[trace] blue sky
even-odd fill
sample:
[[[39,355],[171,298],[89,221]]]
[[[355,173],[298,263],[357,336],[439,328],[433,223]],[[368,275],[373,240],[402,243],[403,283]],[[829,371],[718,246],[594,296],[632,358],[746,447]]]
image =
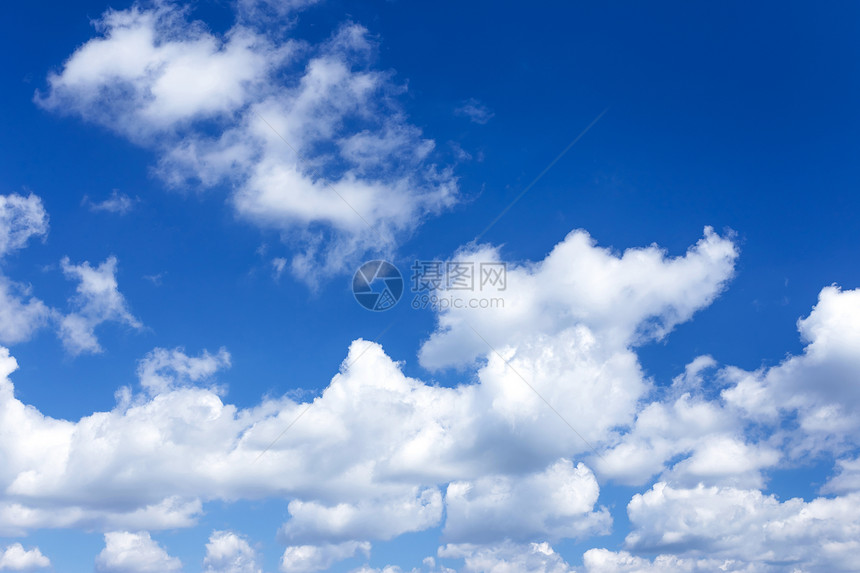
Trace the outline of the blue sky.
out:
[[[810,571],[857,570],[860,503],[860,271],[858,267],[858,7],[788,3],[694,5],[445,3],[237,0],[224,2],[10,4],[0,37],[5,59],[0,103],[0,346],[0,497],[0,570],[140,572],[411,571]],[[508,285],[494,309],[414,309],[408,285],[414,260],[506,264]],[[356,303],[351,288],[355,268],[376,258],[396,264],[408,289],[393,309],[372,313]],[[449,301],[486,298],[483,292],[443,292]]]

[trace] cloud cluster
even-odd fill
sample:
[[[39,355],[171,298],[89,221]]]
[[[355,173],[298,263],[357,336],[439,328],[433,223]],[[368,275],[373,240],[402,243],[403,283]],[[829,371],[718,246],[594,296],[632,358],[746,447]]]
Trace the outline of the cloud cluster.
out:
[[[457,183],[449,169],[438,167],[430,158],[435,144],[406,119],[396,100],[406,87],[396,84],[391,73],[373,69],[375,45],[365,28],[348,22],[317,46],[272,33],[254,15],[310,3],[241,2],[237,23],[223,35],[215,35],[202,22],[190,20],[188,10],[168,2],[157,2],[152,6],[108,11],[95,23],[99,34],[74,52],[59,71],[49,75],[47,91],[37,94],[36,101],[45,108],[82,117],[156,151],[159,157],[157,170],[171,186],[233,187],[231,203],[240,216],[292,238],[302,249],[291,261],[292,272],[307,280],[338,271],[365,251],[390,252],[397,238],[411,231],[425,217],[455,203]]]
[[[87,260],[77,266],[66,257],[60,263],[66,278],[77,282],[76,295],[69,300],[71,311],[65,314],[50,307],[31,294],[31,287],[13,281],[0,272],[0,343],[10,345],[28,340],[39,330],[49,324],[56,324],[58,334],[68,352],[73,355],[86,352],[93,353],[102,351],[95,334],[95,329],[104,322],[112,321],[139,329],[142,325],[130,312],[123,296],[119,291],[116,278],[117,258],[110,257],[94,269]],[[33,194],[26,196],[11,194],[0,197],[0,265],[3,257],[26,246],[31,237],[46,237],[48,230],[48,217],[40,198]]]
[[[543,262],[515,269],[509,277],[512,316],[532,311],[542,329],[527,328],[506,316],[497,324],[484,324],[499,352],[483,349],[483,365],[476,370],[476,380],[447,389],[407,377],[377,343],[354,341],[340,371],[316,400],[304,403],[285,398],[269,398],[252,408],[240,409],[226,402],[214,376],[231,362],[226,351],[190,356],[181,350],[156,349],[142,360],[138,369],[142,391],[122,390],[116,408],[72,422],[50,418],[16,400],[9,376],[17,365],[7,353],[0,391],[0,425],[8,441],[0,444],[8,464],[0,476],[6,495],[0,510],[0,529],[16,532],[43,527],[93,527],[107,531],[160,529],[192,525],[208,500],[274,497],[286,498],[289,517],[279,536],[287,546],[284,567],[299,571],[300,563],[327,563],[331,555],[354,554],[363,544],[441,525],[448,542],[460,546],[515,540],[525,544],[608,532],[612,519],[598,504],[599,486],[591,468],[572,459],[617,438],[619,429],[634,422],[639,402],[650,390],[630,345],[642,340],[642,326],[595,306],[589,316],[572,311],[556,316],[565,299],[571,309],[584,309],[594,301],[589,287],[553,299],[549,278],[560,269],[590,265],[597,274],[624,273],[627,260],[645,260],[655,280],[672,280],[676,299],[656,292],[648,281],[629,279],[627,288],[605,293],[607,309],[632,297],[649,302],[639,321],[659,324],[660,334],[711,300],[731,274],[735,250],[730,241],[707,231],[706,237],[683,257],[670,258],[655,248],[614,255],[573,232]],[[80,267],[77,272],[112,292],[115,285],[100,268]],[[539,305],[525,295],[528,285],[546,285],[546,302]],[[702,287],[702,294],[693,298],[690,285]],[[460,316],[461,324],[481,321]],[[516,518],[529,508],[529,519]],[[600,399],[603,409],[589,407]]]
[[[29,287],[12,281],[0,271],[0,343],[13,344],[29,339],[37,330],[46,325],[51,317],[51,310],[40,300],[32,296]],[[26,196],[13,194],[0,196],[0,264],[4,257],[25,247],[31,238],[40,237],[44,239],[48,231],[48,216],[39,197],[33,194]]]
[[[103,573],[170,573],[182,570],[182,565],[178,558],[169,556],[165,550],[145,532],[137,533],[122,531],[105,533],[105,547],[96,558],[96,571]]]
[[[860,407],[860,336],[860,290],[843,291],[833,285],[820,291],[818,303],[808,317],[798,321],[798,330],[807,344],[802,355],[789,357],[777,366],[750,373],[736,368],[726,369],[724,376],[731,386],[722,392],[725,400],[755,421],[778,430],[784,417],[796,416],[797,429],[788,433],[779,432],[778,436],[788,442],[788,453],[794,457],[825,451],[837,453],[860,446],[860,418],[856,415]]]
[[[206,553],[203,564],[205,573],[263,573],[257,563],[258,558],[256,552],[251,546],[246,539],[231,531],[214,531],[206,546]]]
[[[603,482],[643,487],[626,505],[631,530],[619,551],[594,546],[581,557],[586,572],[812,571],[857,570],[860,487],[860,352],[860,291],[825,287],[811,313],[797,323],[806,348],[776,365],[748,372],[705,355],[694,358],[670,384],[654,384],[640,366],[637,348],[665,337],[716,299],[732,277],[739,250],[731,238],[706,228],[701,240],[677,257],[655,246],[617,251],[601,246],[583,230],[574,230],[540,262],[508,263],[492,245],[470,245],[453,256],[459,262],[507,264],[504,306],[484,309],[453,302],[473,294],[455,292],[419,353],[420,364],[430,370],[460,368],[464,380],[448,388],[411,377],[377,344],[357,339],[324,391],[311,401],[271,396],[246,409],[230,404],[216,376],[232,362],[229,353],[156,348],[138,364],[139,388],[120,387],[115,408],[73,421],[49,417],[16,398],[11,376],[18,365],[5,348],[0,357],[0,535],[20,535],[39,528],[75,527],[105,532],[105,546],[95,564],[103,572],[179,571],[182,565],[147,531],[194,526],[208,501],[271,498],[281,501],[289,517],[278,531],[284,572],[321,571],[349,558],[369,556],[373,542],[438,527],[442,533],[437,558],[461,560],[463,571],[567,573],[576,569],[550,544],[606,534],[614,524],[600,497]],[[375,65],[376,43],[362,26],[347,22],[315,46],[290,37],[289,17],[317,0],[238,0],[235,23],[221,35],[192,19],[189,9],[162,0],[106,13],[96,21],[97,35],[75,51],[35,97],[43,108],[84,118],[157,153],[156,173],[170,186],[229,189],[229,204],[239,216],[300,246],[299,253],[271,261],[277,276],[287,269],[307,281],[338,271],[367,251],[387,253],[423,220],[457,202],[457,179],[439,163],[434,142],[408,120],[397,101],[406,88]],[[141,328],[116,284],[117,261],[112,256],[99,265],[62,260],[62,271],[78,285],[67,314],[46,306],[23,286],[0,275],[0,343],[18,343],[54,321],[70,354],[101,351],[95,330],[107,320]],[[0,259],[47,234],[48,219],[38,196],[0,196]],[[834,473],[817,498],[781,500],[766,490],[769,471],[810,458],[834,461]],[[203,566],[208,573],[260,573],[258,555],[247,539],[232,531],[215,531],[208,540]],[[50,566],[43,554],[15,544],[0,552],[0,569],[21,570]],[[467,100],[456,112],[482,125],[493,113],[477,100]],[[117,194],[90,208],[125,213],[129,198]],[[449,571],[430,557],[423,564],[427,572]]]
[[[27,550],[19,543],[15,543],[0,550],[0,571],[33,571],[50,567],[50,560],[42,554],[39,548],[35,548]]]
[[[856,542],[856,460],[846,454],[828,487],[838,497],[783,501],[763,492],[767,471],[802,451],[846,452],[857,384],[854,349],[860,296],[828,286],[810,315],[798,323],[807,348],[772,368],[754,372],[719,366],[711,356],[698,356],[667,386],[657,387],[643,375],[634,349],[650,340],[659,339],[713,300],[732,276],[737,250],[731,240],[706,229],[702,239],[681,256],[671,257],[656,247],[614,252],[599,246],[581,230],[570,234],[540,262],[508,266],[506,306],[498,312],[453,308],[440,312],[438,328],[423,346],[421,359],[434,367],[472,365],[472,376],[450,388],[408,377],[377,343],[356,340],[339,370],[319,397],[307,402],[272,396],[247,409],[230,405],[216,376],[232,362],[227,350],[189,355],[182,349],[155,349],[138,363],[139,388],[120,388],[115,408],[73,421],[51,418],[16,399],[11,376],[17,364],[5,349],[0,357],[0,484],[0,533],[14,536],[39,528],[76,527],[106,531],[106,545],[97,562],[102,571],[178,570],[179,562],[148,536],[150,530],[193,526],[209,500],[281,498],[289,516],[277,536],[286,547],[280,565],[284,571],[321,571],[346,558],[368,555],[373,542],[440,526],[444,543],[438,557],[462,560],[466,571],[572,571],[549,543],[572,538],[584,539],[610,532],[613,520],[600,502],[600,479],[645,486],[657,476],[660,482],[629,501],[630,530],[624,552],[594,549],[582,556],[586,571],[709,570],[764,571],[791,562],[812,570],[849,569]],[[94,328],[102,317],[135,323],[115,282],[115,260],[98,265],[64,263],[64,270],[80,282],[75,312]],[[256,552],[245,539],[232,532],[214,532],[203,565],[212,571],[258,571]],[[479,246],[457,256],[499,263],[498,250]],[[779,422],[795,415],[796,428]],[[660,554],[650,561],[635,553]],[[722,383],[722,393],[704,389]]]

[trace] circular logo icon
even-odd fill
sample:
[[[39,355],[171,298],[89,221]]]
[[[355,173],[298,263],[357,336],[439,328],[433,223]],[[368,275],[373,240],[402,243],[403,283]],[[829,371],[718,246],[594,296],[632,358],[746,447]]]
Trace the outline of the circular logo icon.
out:
[[[354,295],[358,303],[369,310],[376,311],[383,311],[392,308],[402,296],[404,288],[404,282],[400,271],[391,263],[381,260],[374,260],[362,264],[355,273],[352,286]]]

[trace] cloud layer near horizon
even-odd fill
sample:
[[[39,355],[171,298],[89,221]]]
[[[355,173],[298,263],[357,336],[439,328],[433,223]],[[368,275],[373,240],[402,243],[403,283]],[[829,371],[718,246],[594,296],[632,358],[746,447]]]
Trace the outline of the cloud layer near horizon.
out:
[[[669,386],[657,388],[643,374],[634,348],[669,332],[713,300],[732,276],[737,250],[731,240],[706,229],[703,238],[682,257],[670,257],[655,246],[616,253],[599,246],[583,231],[574,231],[539,263],[510,264],[505,308],[490,315],[479,309],[441,312],[437,331],[426,342],[420,358],[431,366],[466,365],[476,377],[448,389],[406,376],[379,344],[356,339],[331,383],[310,403],[277,396],[245,409],[227,403],[216,376],[231,360],[226,350],[192,356],[179,349],[156,349],[139,364],[140,388],[120,388],[116,408],[72,421],[51,418],[16,399],[11,375],[18,365],[5,348],[0,359],[0,454],[6,462],[0,470],[0,533],[15,536],[43,528],[92,528],[106,532],[106,547],[98,562],[105,571],[140,561],[158,569],[180,567],[145,531],[193,526],[210,500],[282,498],[290,515],[280,532],[283,571],[311,571],[371,550],[373,542],[441,526],[440,556],[463,558],[466,571],[526,563],[534,570],[566,570],[567,565],[548,545],[567,538],[587,539],[611,531],[613,519],[599,501],[600,481],[653,485],[630,501],[628,550],[666,553],[651,564],[632,554],[592,550],[583,559],[589,571],[669,567],[684,570],[708,569],[717,557],[741,570],[769,570],[777,558],[775,546],[812,571],[845,565],[854,549],[856,495],[850,481],[856,462],[844,457],[831,487],[840,497],[782,501],[761,492],[767,471],[808,450],[838,455],[857,445],[847,433],[856,365],[858,292],[824,288],[818,305],[798,325],[807,345],[804,353],[758,373],[718,366],[712,358],[699,357]],[[233,554],[253,571],[255,552],[233,532],[212,540],[212,565]],[[110,261],[99,267],[67,267],[94,291],[116,292]],[[497,249],[485,245],[456,255],[478,261],[500,261]],[[707,373],[725,388],[719,396],[702,390]],[[780,420],[795,415],[800,423],[788,431]],[[97,308],[119,309],[109,296]],[[811,551],[810,546],[826,542],[827,551]],[[831,385],[808,385],[811,379],[832,381]],[[844,415],[817,416],[822,409]],[[303,411],[302,420],[281,434]],[[734,535],[745,543],[725,543]]]

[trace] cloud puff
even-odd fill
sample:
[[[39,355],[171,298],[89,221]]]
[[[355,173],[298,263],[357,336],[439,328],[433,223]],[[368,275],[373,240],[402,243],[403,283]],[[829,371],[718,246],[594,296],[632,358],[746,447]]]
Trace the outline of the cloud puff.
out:
[[[584,230],[573,231],[539,263],[519,266],[508,264],[503,308],[479,309],[453,303],[439,314],[437,329],[420,349],[420,362],[431,369],[465,364],[484,353],[487,343],[496,348],[509,344],[514,335],[518,341],[537,335],[552,335],[574,325],[584,325],[603,343],[614,349],[662,338],[678,324],[689,320],[696,311],[710,304],[725,287],[732,275],[738,252],[732,241],[706,228],[703,238],[682,257],[670,257],[657,246],[629,249],[620,254],[599,246]],[[475,264],[501,262],[498,250],[487,247],[458,252],[453,261]],[[459,291],[445,293],[460,298],[472,295]],[[475,336],[472,328],[483,335],[486,342]]]
[[[821,290],[818,302],[809,316],[798,321],[798,328],[807,345],[802,355],[789,357],[779,365],[750,372],[735,368],[726,368],[724,378],[730,386],[721,393],[726,401],[757,422],[777,428],[784,415],[796,415],[800,431],[781,436],[790,442],[789,453],[795,457],[822,450],[837,451],[856,446],[860,426],[860,360],[860,289],[847,291],[831,286]]]
[[[644,377],[633,347],[660,336],[713,299],[731,274],[736,250],[729,240],[709,233],[683,257],[670,258],[654,247],[615,255],[572,233],[542,262],[511,267],[512,313],[495,319],[461,311],[438,336],[464,340],[468,327],[479,343],[458,358],[481,360],[466,382],[446,388],[408,377],[378,344],[357,339],[323,393],[308,402],[272,396],[247,409],[227,403],[215,376],[231,364],[227,351],[190,355],[181,349],[156,349],[139,363],[140,389],[121,389],[115,409],[71,421],[51,418],[17,400],[10,377],[17,364],[5,349],[0,355],[0,486],[0,531],[12,535],[43,527],[80,527],[115,532],[192,526],[208,500],[282,498],[290,514],[278,537],[287,545],[281,565],[285,571],[321,570],[351,556],[367,554],[372,542],[441,525],[447,543],[439,555],[463,559],[466,570],[570,570],[547,542],[607,532],[610,523],[590,463],[602,477],[641,485],[659,473],[661,482],[630,500],[627,552],[587,552],[585,565],[600,570],[704,570],[717,564],[736,571],[759,570],[789,562],[814,571],[848,567],[856,548],[857,494],[851,489],[854,460],[845,456],[829,488],[845,494],[831,499],[781,501],[762,492],[765,470],[776,465],[798,438],[777,423],[786,407],[784,388],[805,388],[807,400],[851,406],[853,386],[805,386],[800,382],[821,373],[851,376],[856,291],[823,290],[818,306],[799,324],[808,344],[803,354],[755,374],[719,367],[713,357],[697,356],[669,386],[657,388]],[[211,539],[210,562],[254,566],[247,541],[221,533]],[[117,547],[136,547],[171,567],[171,558],[145,535],[126,533],[106,544],[105,563]],[[108,265],[74,267],[93,292],[115,292],[115,269]],[[772,412],[761,402],[737,398],[752,380],[774,396]],[[551,285],[568,277],[560,269],[587,267],[591,278],[555,290]],[[615,314],[631,298],[641,301],[637,321]],[[541,300],[529,299],[520,281],[536,283]],[[799,436],[827,436],[825,427],[813,435],[800,417]],[[721,394],[707,388],[714,382],[726,384]],[[520,312],[529,312],[533,323],[521,321]],[[660,554],[646,560],[633,552]]]
[[[30,287],[12,281],[0,273],[0,343],[12,344],[28,340],[37,331],[46,325],[52,317],[51,309],[40,300],[32,296]],[[11,194],[0,196],[0,259],[17,250],[23,249],[32,237],[46,237],[48,230],[48,216],[39,197],[32,194],[25,196]]]
[[[109,197],[99,202],[92,201],[88,196],[84,196],[82,203],[88,206],[91,211],[98,212],[103,212],[114,213],[120,215],[124,215],[132,211],[137,203],[139,202],[139,198],[133,198],[114,189]]]
[[[585,569],[588,573],[711,573],[715,571],[738,573],[758,573],[771,569],[768,565],[762,566],[728,559],[682,558],[671,555],[660,555],[651,560],[633,555],[626,551],[615,552],[605,549],[590,549],[583,555],[583,562]]]
[[[574,573],[574,569],[569,566],[561,556],[556,553],[548,543],[534,543],[522,545],[510,542],[506,542],[494,545],[451,544],[441,547],[438,552],[439,557],[459,559],[464,559],[464,572],[475,573],[481,572],[492,573],[504,573],[516,571],[527,571],[531,573]]]
[[[141,385],[152,393],[160,393],[181,385],[192,384],[211,378],[217,371],[230,366],[230,355],[224,348],[220,349],[217,354],[211,354],[205,351],[199,357],[190,357],[181,349],[166,350],[162,348],[156,348],[140,361],[137,371],[138,377]]]
[[[115,275],[117,263],[116,257],[111,257],[94,269],[88,261],[74,266],[66,257],[60,262],[65,276],[78,281],[77,295],[69,301],[73,310],[65,315],[58,310],[48,306],[32,294],[30,287],[13,281],[0,272],[0,343],[9,345],[28,340],[40,329],[50,324],[57,326],[59,335],[67,351],[74,355],[84,352],[102,352],[95,334],[95,328],[107,321],[116,321],[137,328],[141,327],[140,322],[130,314],[123,296],[119,291]],[[31,238],[46,236],[48,229],[48,216],[39,197],[32,194],[26,197],[13,194],[0,197],[0,263],[3,256],[25,247]]]
[[[470,98],[462,103],[455,111],[455,114],[466,117],[472,122],[483,125],[489,122],[495,114],[490,109],[475,98]]]
[[[570,460],[560,460],[540,472],[517,478],[506,476],[487,476],[471,482],[463,481],[449,484],[446,495],[446,520],[442,537],[453,542],[492,542],[499,539],[517,540],[577,538],[595,534],[608,533],[611,519],[606,508],[594,512],[599,492],[597,481],[591,471],[583,464],[573,465]]]
[[[98,556],[96,560],[96,570],[105,573],[168,573],[182,570],[182,565],[178,558],[169,556],[165,550],[156,542],[152,540],[148,532],[133,533],[122,531],[105,533],[105,547]]]
[[[628,512],[633,529],[626,539],[626,544],[633,549],[650,552],[667,551],[681,555],[704,556],[786,567],[802,564],[804,571],[856,570],[856,556],[860,546],[856,533],[860,527],[860,494],[850,494],[836,499],[818,498],[806,503],[799,497],[782,502],[757,490],[698,486],[690,489],[674,488],[661,482],[645,493],[635,495],[628,505]]]
[[[31,289],[25,286],[10,280],[4,276],[0,275],[0,343],[7,344],[14,344],[30,339],[39,330],[46,325],[53,316],[52,310],[40,300],[30,294]]]
[[[15,543],[8,546],[0,552],[0,571],[33,571],[50,567],[50,560],[42,554],[38,547],[26,551],[20,543]]]
[[[76,296],[69,301],[77,309],[61,318],[59,334],[64,345],[71,354],[79,354],[85,352],[97,353],[103,351],[95,335],[95,328],[107,321],[114,321],[138,329],[143,326],[130,312],[124,297],[119,291],[116,277],[117,259],[111,256],[97,267],[93,267],[86,261],[79,265],[72,265],[67,257],[61,261],[63,271],[67,278],[78,281]]]
[[[165,1],[149,9],[134,7],[124,11],[108,10],[96,24],[100,34],[75,51],[58,72],[49,75],[47,92],[37,94],[36,101],[49,110],[78,115],[158,152],[158,171],[171,186],[233,187],[232,205],[243,218],[283,233],[302,248],[290,264],[294,273],[308,280],[341,270],[365,251],[391,252],[397,237],[411,232],[422,219],[456,202],[457,181],[449,170],[438,167],[428,158],[435,144],[407,121],[395,98],[406,88],[393,82],[391,73],[372,69],[375,47],[364,27],[348,23],[316,47],[292,40],[277,40],[250,14],[310,2],[240,2],[240,21],[222,36],[211,33],[201,22],[188,21],[187,11]]]
[[[709,400],[699,393],[686,392],[678,397],[653,401],[641,409],[631,430],[618,438],[617,443],[603,451],[600,458],[594,460],[596,469],[603,475],[624,484],[641,485],[648,482],[656,474],[663,474],[663,479],[694,485],[702,480],[708,483],[749,487],[761,487],[764,482],[761,470],[775,466],[782,457],[773,446],[748,441],[743,433],[747,422],[719,401]]]
[[[280,570],[285,573],[309,573],[329,569],[333,564],[355,556],[359,554],[369,556],[370,546],[369,542],[361,542],[350,541],[337,544],[291,546],[286,549],[281,561]]]
[[[214,531],[210,537],[206,547],[206,554],[204,560],[204,573],[262,573],[262,569],[258,566],[256,553],[247,540],[231,531]]]
[[[48,230],[48,217],[41,200],[38,196],[31,194],[26,197],[15,194],[0,196],[0,258],[16,250],[23,248],[31,237],[44,237]]]
[[[189,355],[180,349],[156,349],[142,360],[138,369],[142,391],[121,389],[116,407],[72,422],[50,418],[16,400],[10,376],[17,364],[6,353],[0,382],[0,449],[8,462],[0,474],[6,498],[0,506],[0,531],[19,532],[41,527],[86,527],[105,530],[149,530],[193,525],[207,500],[275,497],[286,499],[289,516],[279,535],[288,546],[288,563],[322,563],[359,545],[444,524],[445,535],[451,542],[496,544],[506,539],[540,542],[607,531],[610,521],[606,510],[597,507],[599,487],[589,467],[572,459],[618,439],[619,430],[635,422],[641,399],[651,390],[629,345],[640,340],[641,324],[617,319],[611,312],[584,317],[572,311],[559,318],[564,301],[573,309],[585,307],[585,301],[569,295],[550,304],[530,307],[540,328],[522,329],[517,321],[499,323],[491,333],[499,352],[483,348],[484,362],[465,383],[446,388],[408,377],[377,343],[354,341],[341,368],[318,398],[304,403],[287,398],[266,398],[254,407],[241,409],[224,401],[224,389],[214,382],[218,371],[231,363],[226,351]],[[658,296],[644,280],[625,290],[607,290],[607,308],[635,295],[655,302],[639,316],[645,322],[657,311],[674,324],[708,302],[731,272],[723,256],[703,257],[696,248],[681,259],[664,258],[658,251],[644,253],[655,281],[671,274],[678,302],[668,294]],[[591,270],[603,277],[625,261],[589,243],[572,250],[564,246],[582,239],[574,232],[544,262],[520,268],[524,280],[555,265],[565,269],[597,255]],[[114,292],[113,267],[79,267],[79,273],[107,285],[104,291]],[[728,241],[709,235],[703,243],[731,260],[734,249]],[[693,299],[686,284],[706,285],[706,292]],[[511,291],[522,289],[509,277]]]

